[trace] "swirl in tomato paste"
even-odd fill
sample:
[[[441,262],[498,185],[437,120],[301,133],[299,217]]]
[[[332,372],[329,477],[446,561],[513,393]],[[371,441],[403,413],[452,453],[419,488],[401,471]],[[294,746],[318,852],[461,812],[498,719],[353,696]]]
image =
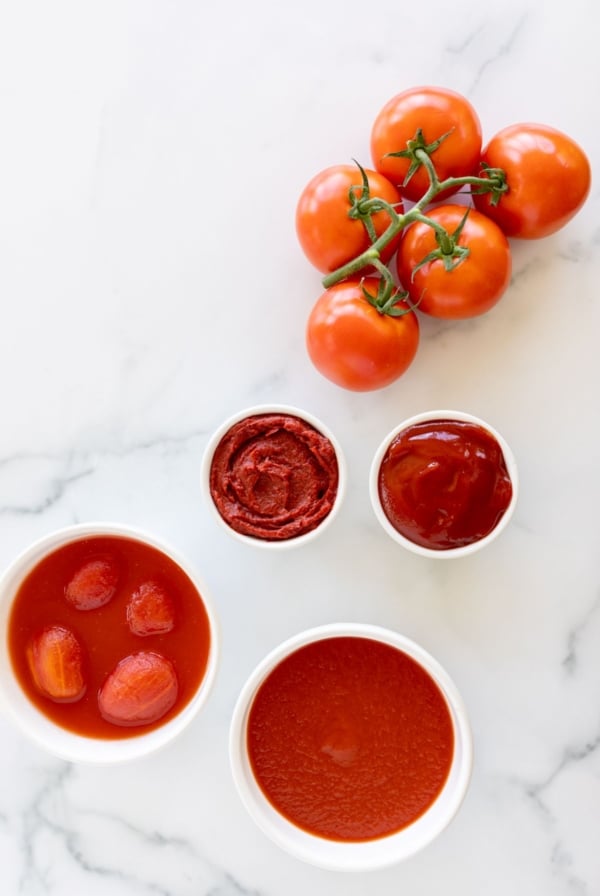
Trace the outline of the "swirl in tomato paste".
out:
[[[378,486],[382,508],[394,528],[413,543],[435,550],[447,550],[471,544],[487,536],[497,525],[510,504],[513,490],[502,449],[494,436],[481,426],[468,422],[441,419],[414,424],[399,433],[391,442],[380,465]]]
[[[221,516],[231,528],[242,534],[271,541],[295,538],[316,528],[332,510],[338,487],[338,465],[335,450],[330,440],[309,423],[293,415],[278,413],[267,413],[247,417],[232,426],[218,444],[213,457],[210,472],[210,490],[212,498]]]

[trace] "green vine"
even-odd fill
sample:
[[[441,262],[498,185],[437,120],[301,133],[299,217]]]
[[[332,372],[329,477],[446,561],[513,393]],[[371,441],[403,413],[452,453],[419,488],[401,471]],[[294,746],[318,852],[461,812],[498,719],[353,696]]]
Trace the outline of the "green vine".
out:
[[[369,268],[374,268],[382,276],[376,294],[371,294],[363,287],[363,294],[380,313],[395,316],[406,313],[410,308],[398,307],[397,303],[408,298],[408,294],[398,289],[390,271],[381,258],[381,253],[407,226],[418,221],[431,227],[435,233],[437,248],[422,259],[413,272],[429,262],[441,259],[446,271],[451,271],[468,257],[469,249],[458,244],[470,210],[466,208],[465,214],[454,232],[450,233],[440,224],[427,216],[423,209],[441,194],[454,192],[466,186],[470,187],[472,195],[487,193],[491,194],[491,204],[496,205],[508,188],[504,171],[482,164],[482,176],[450,177],[440,181],[431,155],[451,133],[444,134],[434,142],[427,144],[420,128],[412,140],[408,141],[407,148],[388,155],[410,159],[410,163],[403,185],[407,184],[419,167],[424,167],[430,184],[422,197],[406,212],[399,213],[393,205],[378,197],[372,197],[366,171],[356,162],[362,182],[351,187],[348,195],[350,206],[348,216],[362,222],[371,241],[371,247],[322,279],[323,287],[328,288]],[[383,233],[377,236],[371,216],[384,211],[391,221]]]

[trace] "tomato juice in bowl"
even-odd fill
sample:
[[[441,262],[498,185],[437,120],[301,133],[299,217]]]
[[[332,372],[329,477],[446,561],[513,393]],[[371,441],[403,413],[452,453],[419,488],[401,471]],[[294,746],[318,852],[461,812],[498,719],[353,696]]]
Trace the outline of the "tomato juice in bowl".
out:
[[[210,438],[203,455],[201,475],[203,493],[214,518],[233,537],[252,546],[277,550],[299,546],[314,539],[332,523],[343,501],[346,485],[346,464],[341,448],[332,432],[314,415],[288,405],[260,405],[240,411],[222,423]]]
[[[477,416],[453,410],[438,410],[415,415],[395,427],[382,441],[372,461],[369,484],[371,501],[376,516],[383,528],[394,540],[415,553],[432,558],[453,558],[471,554],[493,541],[506,527],[513,515],[518,495],[518,470],[512,450],[500,433]]]
[[[0,651],[0,700],[25,735],[50,752],[70,761],[106,764],[137,758],[166,745],[190,723],[204,704],[214,683],[219,651],[219,635],[214,611],[208,591],[188,562],[157,537],[131,527],[109,523],[87,523],[60,529],[32,544],[8,568],[0,581],[0,625],[3,635]]]
[[[471,734],[463,702],[448,674],[423,648],[395,632],[372,625],[347,623],[320,626],[293,637],[272,651],[250,675],[236,703],[230,730],[230,757],[233,777],[243,803],[260,828],[282,848],[306,862],[332,870],[359,871],[388,866],[409,857],[435,838],[453,818],[466,794],[472,763]]]

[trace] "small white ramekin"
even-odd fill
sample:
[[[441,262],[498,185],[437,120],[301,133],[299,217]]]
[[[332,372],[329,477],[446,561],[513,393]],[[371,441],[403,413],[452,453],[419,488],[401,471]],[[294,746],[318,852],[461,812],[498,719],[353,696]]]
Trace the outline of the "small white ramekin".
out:
[[[453,819],[463,801],[470,781],[473,759],[472,736],[463,700],[451,678],[438,662],[420,646],[394,631],[368,624],[350,623],[334,623],[307,630],[280,644],[261,661],[244,684],[233,712],[229,742],[230,762],[234,781],[243,804],[259,828],[277,845],[295,857],[320,868],[337,871],[358,872],[375,870],[401,862],[421,850],[441,833]],[[411,825],[391,835],[368,841],[339,842],[314,835],[298,827],[281,815],[271,804],[262,791],[254,776],[247,751],[247,727],[250,710],[257,691],[274,668],[289,655],[309,643],[337,637],[355,637],[373,639],[398,649],[416,661],[433,679],[444,696],[451,717],[454,734],[454,751],[449,775],[441,792],[429,809]]]
[[[512,450],[501,434],[486,422],[475,416],[461,411],[449,410],[434,410],[415,415],[405,420],[388,433],[379,446],[372,460],[369,477],[369,488],[371,503],[375,514],[382,527],[393,540],[414,553],[425,557],[439,559],[450,559],[468,556],[482,549],[496,539],[506,527],[513,515],[517,501],[519,485],[517,464]],[[419,423],[436,420],[452,420],[474,424],[487,431],[498,443],[502,451],[512,486],[512,496],[509,505],[493,530],[484,537],[464,546],[446,549],[429,548],[418,544],[407,538],[395,528],[387,516],[382,506],[379,493],[379,473],[381,464],[389,446],[396,436],[409,427]]]
[[[331,524],[337,515],[343,502],[347,486],[347,469],[344,454],[336,437],[322,421],[313,415],[299,408],[282,404],[252,406],[233,415],[223,422],[212,435],[204,451],[201,468],[201,487],[207,504],[215,520],[233,538],[254,547],[271,550],[286,550],[304,545],[320,536]],[[338,482],[336,496],[329,514],[313,529],[303,534],[286,539],[272,540],[252,536],[241,533],[232,528],[219,512],[211,495],[210,476],[213,457],[216,449],[223,438],[233,425],[245,419],[262,414],[281,414],[297,417],[313,427],[328,439],[333,447],[336,457],[338,469]]]
[[[207,590],[187,561],[160,539],[139,529],[116,523],[91,522],[71,526],[52,532],[31,545],[10,564],[0,580],[0,706],[4,708],[21,732],[37,745],[54,755],[71,762],[104,765],[119,763],[144,757],[167,745],[184,730],[197,715],[205,703],[214,683],[220,651],[220,637],[215,612]],[[124,738],[108,739],[81,736],[56,724],[31,702],[21,687],[15,675],[9,654],[8,630],[12,604],[22,582],[42,559],[64,545],[95,536],[118,536],[144,543],[160,551],[176,563],[189,577],[199,592],[208,617],[210,633],[210,644],[206,670],[196,693],[178,714],[164,724],[147,732]]]

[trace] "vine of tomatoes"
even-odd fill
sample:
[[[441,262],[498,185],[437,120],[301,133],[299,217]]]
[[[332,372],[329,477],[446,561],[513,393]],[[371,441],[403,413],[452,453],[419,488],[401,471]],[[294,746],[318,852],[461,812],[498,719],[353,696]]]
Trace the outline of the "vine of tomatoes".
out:
[[[586,154],[570,136],[543,124],[521,123],[504,128],[483,147],[481,123],[475,109],[464,96],[445,88],[427,86],[411,88],[393,97],[378,114],[371,129],[372,169],[356,165],[334,165],[314,176],[301,193],[296,210],[296,232],[305,257],[322,273],[324,290],[309,316],[306,337],[308,354],[318,371],[339,386],[359,392],[386,387],[405,372],[416,355],[419,341],[419,313],[456,321],[488,312],[500,300],[510,283],[511,257],[509,238],[538,239],[558,231],[580,210],[590,190],[591,172]]]

